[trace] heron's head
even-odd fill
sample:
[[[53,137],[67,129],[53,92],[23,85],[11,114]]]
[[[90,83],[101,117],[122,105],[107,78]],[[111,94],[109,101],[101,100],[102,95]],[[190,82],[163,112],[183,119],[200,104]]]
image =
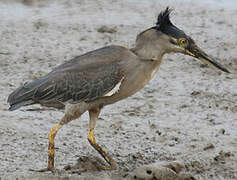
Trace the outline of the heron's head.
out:
[[[203,51],[197,46],[192,38],[184,33],[185,32],[180,29],[171,23],[169,16],[171,11],[168,6],[165,10],[158,15],[156,26],[155,26],[144,31],[138,35],[136,45],[138,48],[142,46],[144,50],[144,56],[148,55],[148,53],[155,57],[153,58],[160,58],[155,56],[161,56],[166,53],[182,53],[196,58],[207,64],[215,67],[225,72],[229,72],[224,66],[214,60]]]

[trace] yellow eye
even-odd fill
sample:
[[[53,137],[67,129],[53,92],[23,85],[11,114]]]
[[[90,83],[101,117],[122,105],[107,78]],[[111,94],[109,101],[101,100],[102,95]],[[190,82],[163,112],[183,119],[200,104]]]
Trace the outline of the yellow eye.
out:
[[[180,45],[186,45],[187,44],[187,40],[183,38],[179,40]]]
[[[187,39],[183,38],[179,39],[179,45],[182,47],[187,47],[188,43]]]

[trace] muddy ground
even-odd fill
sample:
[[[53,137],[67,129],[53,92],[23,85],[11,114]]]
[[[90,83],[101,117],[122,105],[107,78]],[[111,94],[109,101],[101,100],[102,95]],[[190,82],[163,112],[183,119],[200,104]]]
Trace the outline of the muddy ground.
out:
[[[137,0],[112,0],[82,1],[70,0],[46,1],[18,0],[6,1],[0,0],[0,7],[0,113],[0,179],[118,179],[129,178],[128,174],[138,167],[152,163],[169,162],[177,161],[184,166],[183,172],[191,174],[197,179],[237,179],[237,13],[237,7],[217,6],[187,1],[183,2],[172,1],[164,2],[152,0],[141,1]],[[84,169],[79,169],[77,173],[64,172],[63,174],[37,173],[29,171],[30,168],[39,168],[46,167],[47,163],[48,132],[63,115],[63,111],[36,106],[26,107],[13,112],[8,112],[7,98],[10,92],[25,82],[35,79],[49,72],[54,67],[80,54],[111,44],[121,45],[132,48],[138,33],[155,24],[157,14],[168,5],[175,9],[172,14],[172,22],[196,40],[197,44],[228,68],[232,73],[228,74],[203,65],[199,61],[185,55],[165,55],[163,63],[155,76],[144,89],[127,99],[104,108],[101,115],[103,119],[98,122],[95,133],[97,140],[116,161],[120,166],[119,170],[109,172]],[[61,129],[56,138],[56,154],[55,163],[57,168],[62,169],[66,166],[75,164],[79,161],[100,158],[98,154],[87,142],[88,116],[86,112],[81,118],[72,122]],[[110,30],[103,29],[102,26],[107,26]]]

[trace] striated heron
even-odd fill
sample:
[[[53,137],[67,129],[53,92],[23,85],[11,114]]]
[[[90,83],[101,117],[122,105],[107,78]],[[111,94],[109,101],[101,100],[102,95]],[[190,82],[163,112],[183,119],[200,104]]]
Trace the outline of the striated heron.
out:
[[[55,137],[59,129],[64,125],[75,119],[80,117],[84,112],[89,111],[89,118],[90,116],[89,127],[88,140],[93,147],[100,153],[109,165],[100,167],[106,170],[115,169],[118,167],[114,160],[97,144],[94,135],[94,129],[101,110],[106,105],[112,104],[134,94],[146,85],[158,69],[161,63],[164,53],[181,53],[189,55],[198,59],[209,65],[213,66],[225,72],[229,72],[226,68],[211,58],[197,46],[192,38],[187,35],[181,30],[171,23],[169,16],[171,11],[168,7],[158,15],[157,22],[155,26],[148,29],[139,34],[136,39],[135,47],[130,49],[120,46],[109,46],[89,52],[64,63],[54,69],[48,74],[32,82],[26,83],[9,95],[8,100],[10,104],[9,110],[15,110],[21,107],[38,103],[45,106],[56,107],[56,108],[65,107],[65,113],[61,120],[50,130],[49,135],[48,158],[48,167],[38,171],[56,171],[54,164],[54,157],[55,153],[54,146]]]

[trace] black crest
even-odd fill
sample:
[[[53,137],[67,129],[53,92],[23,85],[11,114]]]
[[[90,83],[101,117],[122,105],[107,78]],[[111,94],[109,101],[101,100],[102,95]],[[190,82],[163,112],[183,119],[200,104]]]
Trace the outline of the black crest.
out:
[[[170,20],[170,14],[172,11],[173,10],[168,7],[158,15],[157,22],[155,27],[157,30],[162,32],[170,36],[172,36],[176,38],[185,37],[186,37],[185,33],[174,25],[172,23]]]
[[[172,13],[172,8],[171,10],[168,6],[166,9],[159,14],[157,19],[156,28],[159,30],[164,31],[171,26],[173,26],[173,25],[170,20],[170,16],[169,18],[171,11]]]

